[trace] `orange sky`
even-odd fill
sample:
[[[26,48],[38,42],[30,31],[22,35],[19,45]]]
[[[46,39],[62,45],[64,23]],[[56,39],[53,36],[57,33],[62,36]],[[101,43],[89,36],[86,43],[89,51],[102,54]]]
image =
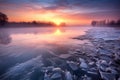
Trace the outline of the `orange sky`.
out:
[[[19,11],[19,13],[16,12],[13,16],[12,13],[9,11],[4,11],[8,13],[7,16],[8,14],[9,20],[10,22],[15,21],[15,22],[26,21],[34,21],[32,20],[40,21],[44,21],[49,22],[47,21],[53,22],[57,24],[59,24],[63,22],[66,22],[64,23],[72,25],[77,24],[75,25],[80,24],[89,24],[90,23],[92,19],[91,20],[89,19],[83,18],[85,17],[78,15],[80,16],[74,16],[71,14],[67,14],[55,11],[44,11],[46,12],[42,11],[44,12],[31,11],[27,12],[29,11]]]
[[[26,21],[24,22],[36,20],[37,21],[43,21],[50,22],[48,21],[53,22],[55,22],[53,23],[59,24],[63,22],[64,22],[68,25],[83,25],[87,24],[87,25],[91,23],[91,21],[95,19],[96,20],[101,20],[106,19],[108,18],[109,20],[109,16],[104,16],[103,14],[103,17],[99,17],[98,15],[98,19],[95,14],[95,16],[90,14],[80,14],[78,15],[73,12],[74,13],[65,13],[58,10],[57,11],[55,10],[49,10],[47,11],[43,9],[44,10],[39,11],[33,10],[25,10],[27,11],[23,10],[19,10],[14,13],[12,12],[14,11],[8,10],[7,11],[5,10],[2,11],[7,14],[10,22],[17,22]]]
[[[87,24],[87,25],[91,23],[92,20],[97,20],[110,19],[109,16],[106,16],[104,15],[101,17],[98,16],[97,18],[95,14],[95,16],[90,14],[91,15],[87,14],[84,14],[86,15],[82,14],[76,15],[77,14],[67,13],[61,12],[58,10],[59,11],[54,10],[56,11],[52,10],[54,11],[47,11],[43,10],[39,12],[40,11],[30,10],[26,10],[28,11],[21,10],[17,11],[13,14],[12,12],[8,10],[9,11],[2,11],[6,13],[7,13],[8,17],[10,22],[14,21],[17,22],[24,21],[28,22],[26,21],[31,21],[35,20],[38,21],[45,21],[49,22],[48,21],[56,23],[57,24],[61,24],[59,23],[65,22],[66,24],[73,25],[81,25],[81,24],[83,25]]]
[[[8,17],[10,22],[14,21],[15,22],[25,21],[26,22],[35,20],[38,21],[47,21],[53,22],[57,24],[64,22],[68,25],[77,25],[90,24],[92,20],[98,20],[111,19],[109,20],[115,19],[119,19],[120,16],[118,15],[120,11],[117,9],[116,5],[118,5],[117,2],[115,2],[111,0],[108,2],[112,4],[108,4],[107,0],[103,5],[103,0],[99,1],[87,1],[87,4],[85,0],[77,1],[72,1],[74,0],[69,1],[69,3],[65,1],[61,0],[56,0],[58,2],[55,2],[55,0],[50,0],[51,1],[45,0],[38,1],[20,0],[21,1],[13,0],[3,0],[1,1],[0,2],[0,12],[6,13]],[[80,4],[85,3],[82,5]]]

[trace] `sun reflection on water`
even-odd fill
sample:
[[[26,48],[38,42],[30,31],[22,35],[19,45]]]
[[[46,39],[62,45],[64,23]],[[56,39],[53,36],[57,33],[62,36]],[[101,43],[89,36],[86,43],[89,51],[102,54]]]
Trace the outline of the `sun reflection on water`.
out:
[[[43,45],[47,46],[46,45],[48,46],[48,44],[68,44],[77,43],[77,41],[72,39],[72,38],[76,36],[82,35],[86,34],[85,33],[86,28],[85,30],[80,28],[81,29],[76,28],[78,29],[75,28],[71,28],[67,29],[69,28],[57,27],[52,28],[54,27],[50,28],[34,28],[26,29],[25,31],[25,28],[21,29],[22,30],[18,29],[16,34],[16,32],[13,32],[17,30],[15,29],[12,30],[14,31],[8,36],[10,36],[12,40],[10,44],[9,42],[9,45],[28,46],[43,46],[41,45],[45,46]],[[78,44],[80,42],[79,40]],[[65,43],[66,42],[68,43]]]
[[[62,33],[62,31],[58,28],[57,28],[54,33],[54,35],[61,35]]]

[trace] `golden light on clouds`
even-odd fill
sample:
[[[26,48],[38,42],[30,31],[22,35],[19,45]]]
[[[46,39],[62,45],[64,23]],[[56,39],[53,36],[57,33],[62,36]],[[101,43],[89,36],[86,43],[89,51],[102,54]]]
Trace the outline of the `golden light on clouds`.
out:
[[[20,14],[22,15],[17,15],[17,17],[15,16],[11,16],[9,17],[9,21],[13,21],[17,22],[26,21],[24,22],[29,21],[33,21],[33,20],[45,22],[53,22],[58,26],[62,23],[66,23],[67,25],[82,24],[89,24],[89,22],[92,22],[88,19],[86,19],[84,18],[79,16],[77,17],[69,15],[63,14],[65,13],[59,13],[61,12],[57,13],[52,12],[54,13],[49,12],[45,13],[41,13],[33,12],[35,13],[29,12],[29,14],[25,13]]]
[[[23,21],[27,22],[32,21],[38,21],[53,22],[57,25],[59,25],[63,22],[67,24],[68,25],[91,24],[89,23],[93,20],[103,20],[108,19],[110,20],[119,19],[120,16],[119,15],[120,12],[118,8],[119,4],[116,3],[116,1],[112,0],[104,2],[104,4],[102,0],[98,0],[97,2],[93,0],[94,1],[82,0],[84,1],[78,0],[44,0],[0,0],[0,12],[6,13],[8,17],[10,22],[19,22]],[[80,5],[82,4],[86,3],[85,4],[87,5]],[[97,4],[99,4],[100,5],[96,7]],[[74,4],[79,3],[76,5]],[[108,6],[105,5],[107,4]],[[69,2],[69,6],[68,4]],[[91,7],[88,7],[89,6]]]

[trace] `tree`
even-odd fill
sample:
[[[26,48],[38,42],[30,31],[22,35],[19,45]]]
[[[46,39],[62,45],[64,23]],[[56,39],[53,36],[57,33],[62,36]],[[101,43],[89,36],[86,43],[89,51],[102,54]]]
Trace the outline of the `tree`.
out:
[[[109,25],[115,25],[117,23],[113,20],[109,22]]]
[[[0,12],[0,25],[4,25],[8,22],[8,18],[6,14]]]
[[[117,25],[120,25],[120,19],[118,20],[117,21]]]
[[[36,21],[32,21],[32,24],[37,24],[37,22]]]
[[[96,26],[97,22],[98,21],[92,21],[91,24],[92,26]]]

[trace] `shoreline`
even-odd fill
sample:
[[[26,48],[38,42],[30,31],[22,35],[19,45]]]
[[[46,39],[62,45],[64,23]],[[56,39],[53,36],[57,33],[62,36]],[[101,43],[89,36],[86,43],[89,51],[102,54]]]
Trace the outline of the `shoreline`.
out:
[[[16,79],[21,75],[21,77],[19,78],[23,79],[25,74],[28,78],[30,77],[34,77],[31,79],[48,79],[59,80],[68,78],[68,80],[77,80],[81,79],[94,80],[99,80],[103,79],[110,80],[118,80],[120,77],[120,62],[119,64],[120,58],[120,39],[107,40],[100,38],[94,38],[95,34],[100,35],[95,32],[101,33],[100,32],[101,32],[105,33],[107,29],[109,30],[111,29],[106,28],[106,30],[102,31],[99,32],[99,31],[99,27],[97,32],[96,29],[92,28],[92,29],[87,30],[85,35],[80,36],[72,38],[74,40],[87,40],[92,44],[87,43],[81,44],[76,45],[78,46],[69,46],[65,47],[65,45],[58,46],[57,44],[53,46],[50,50],[44,49],[38,50],[40,49],[38,46],[38,49],[36,53],[34,51],[30,54],[29,50],[28,52],[28,56],[27,53],[25,59],[26,61],[23,60],[23,62],[19,61],[19,63],[11,60],[17,60],[24,58],[19,56],[15,59],[11,59],[11,57],[10,56],[11,62],[15,63],[14,64],[12,68],[11,66],[7,72],[0,76],[0,79],[3,79],[4,76],[4,80],[11,79],[15,80]],[[33,57],[28,60],[26,60],[26,57],[28,57],[29,59],[29,55],[34,54],[32,53],[37,54],[36,57],[30,56]],[[108,31],[108,35],[109,35],[113,36],[109,32],[111,31]],[[14,74],[18,73],[17,74],[19,75],[12,75]],[[26,75],[27,72],[30,75]],[[47,45],[50,46],[51,46],[51,44]],[[5,58],[8,59],[10,58]],[[39,54],[40,52],[40,56]]]

